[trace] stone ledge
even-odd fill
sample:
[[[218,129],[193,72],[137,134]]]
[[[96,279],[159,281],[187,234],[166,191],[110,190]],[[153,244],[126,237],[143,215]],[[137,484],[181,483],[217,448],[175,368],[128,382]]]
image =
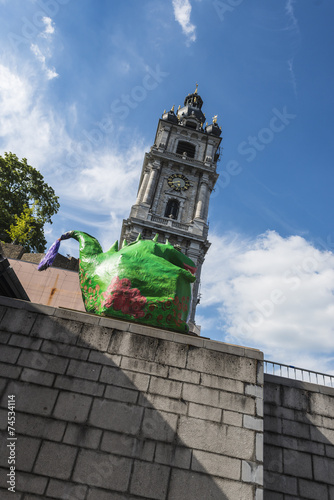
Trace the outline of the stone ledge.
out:
[[[269,374],[264,374],[265,383],[270,384],[275,384],[282,385],[308,391],[331,395],[332,397],[334,394],[334,387],[332,388],[328,386],[320,385],[308,382],[292,379],[285,377],[278,376]]]
[[[256,349],[238,346],[195,336],[175,332],[138,324],[124,321],[113,318],[101,317],[89,313],[65,309],[61,309],[53,307],[0,296],[0,306],[14,308],[56,317],[108,328],[161,339],[207,349],[258,360],[263,360],[263,353]]]

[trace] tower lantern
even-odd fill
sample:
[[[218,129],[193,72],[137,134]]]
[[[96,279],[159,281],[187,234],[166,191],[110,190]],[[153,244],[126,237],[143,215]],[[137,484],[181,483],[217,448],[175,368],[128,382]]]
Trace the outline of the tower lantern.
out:
[[[143,238],[151,238],[158,232],[160,242],[168,241],[177,246],[197,264],[196,281],[194,285],[189,325],[194,329],[196,305],[199,301],[199,289],[202,264],[210,244],[208,240],[208,212],[210,196],[218,177],[217,170],[217,162],[219,158],[219,148],[221,141],[221,131],[215,116],[212,124],[203,127],[205,116],[202,111],[203,100],[198,93],[198,84],[196,90],[186,96],[183,107],[179,107],[176,114],[173,107],[168,111],[164,112],[158,123],[154,144],[145,155],[136,200],[130,211],[129,219],[123,220],[121,240],[134,241],[140,232]]]

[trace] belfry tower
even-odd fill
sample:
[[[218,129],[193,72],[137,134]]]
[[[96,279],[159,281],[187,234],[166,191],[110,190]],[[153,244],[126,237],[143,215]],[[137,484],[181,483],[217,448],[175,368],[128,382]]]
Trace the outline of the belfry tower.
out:
[[[196,281],[193,290],[193,296],[189,322],[195,323],[195,310],[199,300],[199,292],[201,269],[207,251],[210,246],[208,239],[208,212],[210,196],[218,177],[217,171],[217,162],[220,154],[221,130],[217,123],[217,116],[213,117],[213,122],[204,126],[205,116],[202,111],[203,99],[199,96],[196,84],[196,91],[186,96],[183,107],[174,112],[174,106],[159,119],[155,140],[149,152],[145,154],[136,202],[131,209],[129,219],[123,220],[121,240],[134,241],[140,232],[143,238],[151,238],[158,232],[159,241],[163,243],[168,239],[171,244],[179,246],[182,252],[189,256],[197,265]]]

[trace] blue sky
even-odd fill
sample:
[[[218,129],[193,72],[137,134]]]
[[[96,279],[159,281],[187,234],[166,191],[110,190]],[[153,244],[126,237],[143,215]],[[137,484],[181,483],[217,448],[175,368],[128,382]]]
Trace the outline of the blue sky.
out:
[[[61,209],[46,232],[49,245],[66,230],[80,229],[96,236],[106,250],[119,237],[122,219],[126,217],[135,199],[144,152],[153,144],[158,119],[164,110],[183,103],[184,97],[198,84],[208,122],[216,113],[223,132],[223,152],[219,168],[220,177],[211,199],[209,215],[211,245],[202,273],[201,300],[196,321],[202,325],[202,334],[210,338],[262,349],[266,358],[319,371],[334,372],[334,237],[333,220],[334,38],[332,26],[334,3],[330,0],[128,0],[122,2],[98,0],[0,0],[0,152],[12,151],[38,169],[60,197]],[[71,240],[62,245],[62,253],[78,254],[77,244]]]

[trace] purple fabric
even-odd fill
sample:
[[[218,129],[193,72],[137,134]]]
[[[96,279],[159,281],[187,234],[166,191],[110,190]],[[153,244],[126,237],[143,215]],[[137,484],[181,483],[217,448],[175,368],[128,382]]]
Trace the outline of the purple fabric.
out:
[[[69,239],[72,235],[72,231],[65,233],[53,243],[43,258],[40,262],[38,266],[38,271],[42,271],[46,269],[52,265],[58,253],[60,245],[61,240]]]

